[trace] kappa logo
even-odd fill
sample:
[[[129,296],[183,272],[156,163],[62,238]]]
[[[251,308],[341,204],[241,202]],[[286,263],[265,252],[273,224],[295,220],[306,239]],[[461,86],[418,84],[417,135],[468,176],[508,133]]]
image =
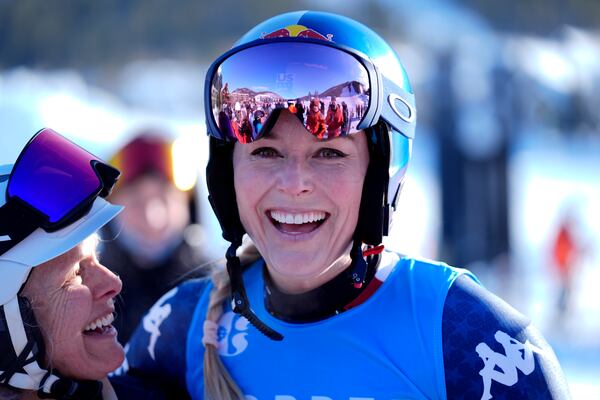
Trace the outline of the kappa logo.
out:
[[[143,319],[143,327],[150,335],[149,343],[147,349],[152,359],[155,360],[155,346],[160,335],[161,335],[160,326],[171,313],[171,304],[164,304],[168,299],[174,296],[177,292],[178,288],[174,288],[162,296]]]
[[[514,386],[518,381],[518,374],[517,369],[527,375],[531,374],[535,368],[535,360],[532,352],[543,353],[541,349],[533,345],[527,340],[523,344],[502,331],[497,331],[494,336],[497,342],[501,344],[504,349],[505,354],[497,353],[492,350],[486,343],[480,343],[476,346],[476,350],[479,356],[484,362],[484,366],[479,373],[483,379],[484,388],[481,400],[488,400],[493,398],[490,392],[491,384],[492,380],[507,386]]]
[[[219,327],[217,333],[217,337],[219,341],[219,354],[223,356],[236,356],[242,353],[248,346],[248,341],[246,339],[249,321],[245,318],[231,311],[229,311],[223,315],[219,321]]]

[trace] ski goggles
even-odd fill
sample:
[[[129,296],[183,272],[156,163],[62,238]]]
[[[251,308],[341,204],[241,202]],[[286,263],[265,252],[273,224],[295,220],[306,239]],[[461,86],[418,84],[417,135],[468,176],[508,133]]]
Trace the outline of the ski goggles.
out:
[[[209,134],[219,139],[227,141],[250,142],[260,138],[269,131],[276,118],[271,118],[286,109],[297,115],[308,131],[320,139],[349,135],[374,125],[382,118],[409,138],[414,136],[415,116],[414,95],[406,91],[380,73],[374,64],[361,54],[337,44],[320,40],[280,38],[266,41],[260,40],[227,52],[213,63],[207,72],[205,95],[205,109]]]
[[[53,232],[63,228],[83,217],[91,208],[97,196],[107,197],[121,173],[95,156],[52,130],[45,128],[36,133],[21,152],[8,179],[6,193],[6,202],[0,209],[0,236],[8,235],[11,240],[0,242],[0,255],[37,229],[41,228],[48,232]]]

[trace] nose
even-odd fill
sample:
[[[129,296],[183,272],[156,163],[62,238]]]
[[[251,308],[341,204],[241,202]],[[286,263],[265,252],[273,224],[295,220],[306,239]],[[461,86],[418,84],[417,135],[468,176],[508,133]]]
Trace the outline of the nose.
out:
[[[118,295],[122,289],[122,283],[119,277],[96,260],[90,260],[90,262],[85,266],[84,271],[83,281],[91,290],[95,299],[102,300],[112,298]]]
[[[167,200],[161,196],[155,196],[148,199],[145,203],[143,209],[145,226],[151,230],[158,231],[163,230],[167,226],[169,217]]]
[[[298,196],[307,194],[313,191],[314,187],[314,183],[310,167],[305,160],[289,157],[278,172],[277,187],[282,192],[294,196]]]

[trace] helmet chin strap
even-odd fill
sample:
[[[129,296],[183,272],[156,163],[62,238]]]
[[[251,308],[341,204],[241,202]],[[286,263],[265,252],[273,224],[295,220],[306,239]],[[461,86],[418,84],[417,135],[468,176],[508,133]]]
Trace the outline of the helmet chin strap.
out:
[[[250,307],[243,282],[242,270],[239,259],[235,252],[242,242],[234,241],[228,249],[226,254],[227,264],[227,269],[230,279],[232,302],[232,308],[234,312],[243,316],[263,334],[273,340],[279,341],[283,340],[283,336],[262,322],[254,313]]]
[[[16,356],[5,371],[0,371],[0,384],[19,389],[37,391],[38,397],[46,399],[71,400],[102,400],[102,382],[95,381],[78,380],[62,377],[51,370],[44,369],[40,365],[44,357],[44,343],[29,302],[25,297],[16,296],[7,303],[0,307],[0,318],[5,317],[0,323],[6,322],[7,332],[10,337],[10,344]],[[22,320],[26,319],[26,325]]]
[[[353,244],[351,252],[351,256],[353,268],[351,275],[353,286],[357,289],[361,288],[365,282],[367,271],[367,262],[363,256],[362,245],[362,241],[355,239],[353,242]]]

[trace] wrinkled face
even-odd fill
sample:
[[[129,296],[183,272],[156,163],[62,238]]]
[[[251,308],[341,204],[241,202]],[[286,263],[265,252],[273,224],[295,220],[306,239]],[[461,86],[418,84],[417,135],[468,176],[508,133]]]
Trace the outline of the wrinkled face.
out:
[[[363,132],[322,142],[306,131],[299,119],[284,110],[268,136],[251,143],[235,145],[233,157],[235,190],[241,221],[266,262],[268,270],[274,282],[281,290],[291,293],[301,293],[317,287],[331,279],[350,264],[349,248],[357,222],[364,178],[369,160],[366,138]]]
[[[113,319],[114,305],[113,298],[121,292],[121,282],[119,278],[99,263],[95,253],[95,238],[89,238],[66,253],[34,268],[21,294],[31,301],[35,316],[43,334],[46,348],[46,363],[66,376],[79,379],[101,379],[120,365],[124,357],[123,347],[117,342],[117,332],[111,324]]]
[[[186,193],[179,190],[172,184],[161,178],[151,175],[146,175],[137,179],[126,186],[120,187],[113,195],[111,199],[115,204],[125,205],[125,208],[118,218],[123,222],[123,227],[129,234],[133,235],[143,244],[151,246],[160,246],[174,237],[181,234],[189,222],[188,198]]]

